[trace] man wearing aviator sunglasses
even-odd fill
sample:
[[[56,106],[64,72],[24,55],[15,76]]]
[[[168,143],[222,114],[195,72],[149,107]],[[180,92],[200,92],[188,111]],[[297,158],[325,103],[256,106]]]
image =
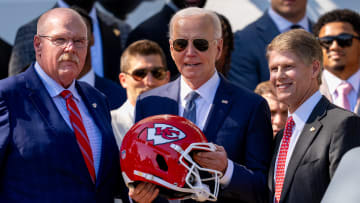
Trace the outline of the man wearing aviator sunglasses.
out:
[[[134,108],[138,95],[144,92],[167,83],[170,79],[170,73],[166,67],[166,59],[162,49],[157,43],[149,40],[140,40],[131,44],[122,54],[119,78],[121,85],[126,89],[127,99],[125,103],[117,109],[111,111],[113,129],[118,146],[120,147],[122,139],[130,128],[134,123]]]
[[[353,11],[346,9],[341,10],[339,9],[327,13],[320,17],[314,28],[314,32],[318,39],[321,45],[324,58],[323,64],[324,68],[320,90],[328,99],[337,105],[360,115],[360,97],[359,93],[360,79],[360,27],[360,15]]]
[[[220,180],[221,188],[216,202],[254,202],[263,200],[267,198],[266,189],[266,179],[267,167],[270,163],[272,134],[270,113],[266,101],[261,97],[231,83],[216,71],[215,63],[220,57],[223,43],[221,25],[219,18],[214,12],[200,8],[192,7],[178,11],[170,21],[169,40],[171,55],[181,76],[172,82],[139,95],[136,105],[135,116],[135,122],[152,115],[167,114],[179,115],[185,117],[194,122],[204,133],[208,141],[216,144],[216,151],[195,153],[192,158],[202,167],[220,171],[224,174]],[[144,197],[160,192],[153,187],[147,190],[130,189],[130,197],[137,202],[150,202],[150,198],[142,198],[136,195],[142,193]],[[194,200],[186,200],[185,203],[194,202]]]

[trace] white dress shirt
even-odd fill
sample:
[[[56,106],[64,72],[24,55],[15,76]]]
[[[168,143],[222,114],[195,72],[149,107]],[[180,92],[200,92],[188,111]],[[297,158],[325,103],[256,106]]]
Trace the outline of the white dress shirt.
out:
[[[103,61],[102,42],[101,33],[99,23],[97,16],[95,7],[93,7],[89,14],[89,15],[92,20],[93,29],[94,43],[92,47],[91,48],[91,58],[92,66],[94,70],[99,76],[104,77],[103,65]],[[69,8],[68,4],[62,0],[58,0],[57,4],[58,2],[59,7],[64,8]]]
[[[330,72],[326,70],[323,71],[323,72],[329,92],[331,96],[332,101],[335,105],[339,105],[337,100],[338,94],[336,90],[336,88],[344,81],[339,78]],[[360,70],[359,70],[350,77],[346,81],[351,84],[353,88],[347,96],[350,105],[351,111],[354,111],[357,101],[359,91],[360,81]]]
[[[75,87],[75,79],[67,90],[71,91],[73,95],[74,100],[80,112],[83,122],[85,128],[89,139],[94,161],[94,165],[96,174],[98,174],[98,170],[99,168],[101,155],[102,141],[101,133],[81,97]],[[46,74],[37,62],[35,64],[35,71],[39,76],[39,77],[56,106],[60,113],[62,117],[70,128],[73,129],[70,121],[69,114],[68,109],[67,111],[66,103],[65,99],[60,96],[60,93],[65,89],[59,84]]]
[[[274,22],[278,29],[281,33],[288,31],[291,29],[290,27],[295,24],[281,16],[277,13],[270,7],[268,10],[268,13],[271,18]],[[305,14],[305,16],[299,21],[300,22],[294,23],[301,26],[307,31],[310,32],[309,20],[308,19]]]
[[[135,108],[134,107],[129,101],[130,100],[126,100],[126,101],[122,106],[117,109],[111,111],[112,122],[112,126],[115,137],[119,148],[120,148],[122,140],[127,132],[133,125],[135,121],[134,116],[134,112]]]
[[[208,119],[208,118],[215,96],[217,90],[220,83],[220,77],[216,71],[209,80],[196,90],[192,90],[187,84],[181,75],[180,82],[180,89],[179,112],[179,116],[183,116],[184,111],[186,103],[189,99],[190,92],[195,91],[200,95],[195,101],[196,107],[196,118],[203,118],[201,119],[196,119],[196,124],[202,131]],[[227,186],[230,182],[233,173],[234,167],[232,161],[228,159],[228,166],[226,172],[220,180],[220,182],[223,188]]]
[[[304,127],[306,122],[317,104],[320,100],[322,96],[320,92],[318,91],[315,93],[309,98],[299,107],[296,110],[293,114],[288,113],[288,117],[292,116],[295,123],[295,125],[293,128],[292,135],[290,139],[290,142],[289,147],[287,153],[285,167],[284,173],[286,177],[286,172],[288,165],[289,162],[293,153],[297,142]],[[277,157],[276,162],[274,169],[274,174],[276,174],[277,161],[279,153],[280,148],[279,148],[277,153]],[[276,180],[276,175],[273,176],[274,180]]]

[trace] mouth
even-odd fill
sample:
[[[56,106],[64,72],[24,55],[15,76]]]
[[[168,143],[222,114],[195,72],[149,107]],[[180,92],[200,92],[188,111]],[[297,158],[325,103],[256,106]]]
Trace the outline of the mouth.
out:
[[[195,67],[201,64],[202,63],[184,63],[185,66],[194,67]]]
[[[293,83],[279,83],[281,84],[277,83],[276,86],[277,90],[281,90],[280,91],[288,89],[292,84]]]
[[[345,56],[345,53],[341,52],[331,52],[330,54],[329,52],[328,58],[331,59],[336,60],[341,58]]]

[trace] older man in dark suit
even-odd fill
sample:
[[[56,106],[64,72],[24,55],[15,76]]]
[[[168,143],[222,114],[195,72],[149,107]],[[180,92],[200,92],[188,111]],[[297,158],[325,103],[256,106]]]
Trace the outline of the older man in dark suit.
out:
[[[88,43],[86,26],[79,14],[69,8],[56,8],[45,13],[38,20],[37,33],[34,37],[34,46],[36,53],[36,62],[29,67],[25,72],[0,81],[0,202],[113,202],[115,195],[120,193],[121,182],[119,160],[119,153],[112,130],[109,107],[103,94],[87,84],[75,80],[84,65]],[[122,198],[125,203],[128,199],[124,189]]]
[[[270,43],[267,49],[267,56],[269,61],[270,79],[275,86],[278,99],[289,106],[289,113],[285,129],[278,133],[268,178],[268,185],[270,192],[270,202],[291,203],[316,202],[320,201],[334,173],[343,154],[353,147],[360,145],[360,117],[353,113],[340,108],[330,103],[319,91],[319,87],[321,79],[322,59],[322,51],[319,43],[313,35],[301,29],[297,29],[279,35]]]
[[[91,48],[92,60],[92,65],[96,73],[100,76],[110,79],[114,81],[118,81],[117,75],[119,74],[120,58],[122,51],[121,40],[120,36],[121,32],[115,23],[108,20],[111,18],[93,7],[95,0],[58,0],[54,7],[54,8],[61,7],[66,8],[73,5],[78,6],[86,10],[93,19],[95,43]],[[37,18],[20,27],[17,32],[13,49],[9,65],[9,75],[11,76],[19,73],[26,69],[35,59],[33,44],[33,37],[36,33],[36,26],[38,19]]]
[[[171,17],[179,10],[191,6],[204,7],[206,0],[171,0],[157,13],[142,23],[138,26],[129,34],[127,42],[127,46],[136,41],[142,39],[146,39],[154,41],[160,45],[166,56],[167,66],[170,72],[172,81],[178,77],[179,73],[171,57],[170,52],[168,41],[169,39],[168,34],[169,28],[168,28]]]
[[[268,64],[265,55],[266,46],[270,43],[273,38],[279,34],[294,28],[302,28],[308,31],[311,31],[312,24],[306,14],[306,8],[307,0],[296,0],[292,1],[280,0],[271,0],[271,7],[257,20],[246,27],[242,30],[238,31],[234,34],[234,49],[232,56],[231,66],[228,79],[236,84],[249,89],[253,91],[260,82],[269,80],[269,75]]]
[[[205,152],[194,155],[194,160],[203,167],[220,171],[225,175],[220,179],[221,189],[217,202],[260,202],[266,199],[266,175],[270,161],[272,136],[270,113],[266,102],[262,97],[235,85],[226,80],[222,75],[217,73],[215,66],[215,62],[220,56],[222,48],[221,29],[219,18],[212,12],[204,9],[192,7],[184,9],[175,14],[170,23],[170,47],[171,53],[181,75],[178,79],[168,84],[141,94],[136,104],[135,120],[138,121],[149,116],[160,114],[171,114],[183,116],[193,121],[204,133],[208,141],[218,145],[216,152]]]

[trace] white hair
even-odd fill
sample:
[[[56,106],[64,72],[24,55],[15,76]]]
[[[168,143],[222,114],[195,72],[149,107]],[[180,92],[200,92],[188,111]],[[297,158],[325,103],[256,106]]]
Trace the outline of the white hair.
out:
[[[178,18],[181,18],[193,16],[197,16],[201,15],[210,17],[211,20],[213,25],[214,31],[214,35],[215,39],[220,39],[222,36],[222,32],[221,23],[219,18],[216,14],[215,12],[203,8],[193,7],[188,7],[177,12],[171,19],[169,25],[169,35],[170,39],[173,33],[173,28],[174,24]]]

